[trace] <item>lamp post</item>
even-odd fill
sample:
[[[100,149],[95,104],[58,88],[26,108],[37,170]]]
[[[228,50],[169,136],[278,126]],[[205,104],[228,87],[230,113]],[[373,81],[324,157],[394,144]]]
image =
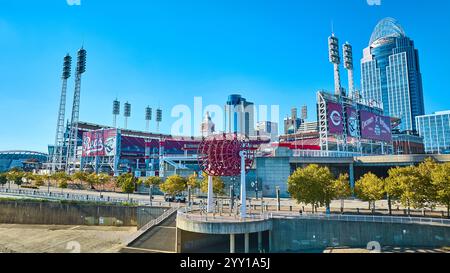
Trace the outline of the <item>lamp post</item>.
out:
[[[152,203],[153,195],[152,197],[153,191],[153,189],[154,185],[152,185],[154,184],[150,185],[149,191],[150,205],[152,208]]]

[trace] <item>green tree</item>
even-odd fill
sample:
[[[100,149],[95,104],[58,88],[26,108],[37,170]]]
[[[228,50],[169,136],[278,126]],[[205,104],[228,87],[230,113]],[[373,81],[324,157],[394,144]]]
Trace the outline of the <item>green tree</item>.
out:
[[[313,164],[303,168],[298,168],[288,179],[288,191],[295,200],[299,203],[311,204],[313,208],[313,212],[317,210],[317,206],[325,206],[329,208],[331,201],[334,197],[333,180],[333,176],[328,168]]]
[[[361,200],[366,201],[372,204],[372,211],[374,214],[376,205],[376,201],[381,200],[385,195],[385,191],[384,180],[380,178],[374,174],[369,172],[370,173],[365,174],[361,179],[356,182],[355,187],[355,191],[357,195]]]
[[[102,173],[97,176],[97,184],[101,186],[101,190],[104,191],[104,189],[105,185],[109,183],[111,181],[111,177],[107,174],[106,173]]]
[[[193,173],[195,174],[190,175],[187,180],[187,185],[191,187],[191,189],[195,189],[200,188],[201,184],[198,177],[196,173]]]
[[[23,178],[25,177],[25,173],[22,171],[18,169],[12,169],[6,175],[9,182],[12,182],[20,187],[21,186],[23,182]]]
[[[89,174],[86,181],[88,184],[90,189],[95,189],[95,186],[99,184],[99,177],[96,173],[93,173]]]
[[[182,193],[187,187],[187,180],[184,178],[178,175],[174,175],[169,177],[168,177],[165,182],[160,185],[160,189],[165,193],[171,195],[176,195]]]
[[[144,184],[146,187],[157,186],[161,185],[163,181],[162,181],[161,177],[155,176],[149,176],[151,177],[147,177],[144,181]]]
[[[45,177],[41,176],[43,175],[37,175],[37,174],[33,176],[34,185],[37,187],[41,187],[45,185]]]
[[[83,182],[87,182],[89,174],[85,172],[80,171],[76,171],[72,176],[72,180],[76,182],[79,182],[77,183],[81,185],[79,186],[83,186]]]
[[[352,196],[352,191],[350,185],[349,179],[349,175],[347,174],[340,174],[338,178],[333,182],[334,194],[335,198],[337,198],[341,200],[341,213],[345,212],[344,211],[344,200]]]
[[[51,176],[53,180],[57,182],[58,187],[61,188],[61,192],[68,187],[68,183],[71,179],[71,176],[67,174],[64,172],[57,172],[51,175]]]
[[[117,186],[119,186],[122,190],[123,192],[128,194],[128,198],[129,200],[129,195],[135,191],[136,185],[136,179],[133,174],[129,173],[128,173],[120,175],[117,179]]]
[[[7,175],[4,173],[0,173],[0,184],[2,187],[8,182]]]
[[[440,204],[446,206],[447,210],[447,217],[450,218],[450,163],[446,163],[438,166],[433,170],[431,175],[432,177],[432,183],[436,191],[435,201]]]
[[[215,176],[213,178],[213,193],[216,195],[223,195],[224,193],[225,185],[221,177]],[[200,190],[204,193],[208,193],[208,175],[206,174],[203,175],[203,180],[201,181]]]

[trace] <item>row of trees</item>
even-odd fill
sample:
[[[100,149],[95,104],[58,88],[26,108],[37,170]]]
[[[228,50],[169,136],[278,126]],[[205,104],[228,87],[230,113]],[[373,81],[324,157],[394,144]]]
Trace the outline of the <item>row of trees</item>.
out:
[[[389,213],[392,214],[392,203],[399,203],[408,208],[408,215],[410,212],[410,208],[420,209],[427,208],[434,208],[438,205],[442,205],[447,207],[447,213],[450,218],[450,163],[442,164],[438,164],[432,159],[427,159],[418,166],[398,167],[389,170],[387,178],[381,178],[372,173],[368,173],[356,182],[354,192],[350,188],[348,174],[342,174],[336,178],[327,167],[320,167],[317,165],[310,165],[305,168],[299,168],[288,178],[288,192],[300,203],[310,204],[315,208],[323,206],[329,208],[332,200],[345,199],[355,194],[359,199],[369,202],[374,212],[376,201],[387,199],[389,206]]]
[[[324,207],[329,208],[332,200],[340,199],[344,199],[351,196],[352,193],[349,182],[349,176],[346,174],[341,174],[339,177],[335,178],[328,167],[323,167],[313,164],[303,168],[298,168],[288,179],[288,191],[294,199],[296,199],[299,203],[310,204],[312,205],[313,211],[317,211],[317,207]]]
[[[371,173],[365,175],[355,184],[355,193],[361,200],[372,202],[372,207],[374,210],[376,201],[387,198],[389,206],[389,213],[391,213],[392,207],[392,203],[399,203],[408,209],[408,215],[411,208],[420,209],[428,208],[432,209],[439,205],[446,206],[449,218],[450,216],[450,163],[440,164],[436,163],[433,159],[427,159],[417,166],[400,167],[394,168],[389,170],[387,178],[381,178]]]
[[[103,190],[105,185],[113,181],[113,177],[112,177],[107,174],[101,174],[78,172],[70,176],[64,172],[58,172],[51,175],[46,175],[34,174],[30,172],[24,172],[18,169],[13,169],[8,172],[0,174],[0,183],[2,186],[9,182],[21,186],[25,183],[30,184],[36,187],[40,187],[45,185],[47,183],[49,186],[51,181],[56,182],[58,187],[62,189],[67,188],[70,182],[81,185],[85,182],[92,190],[96,186],[100,186]]]
[[[197,175],[193,174],[187,178],[182,177],[178,175],[174,175],[167,178],[164,182],[158,177],[150,177],[144,180],[145,185],[149,187],[150,185],[159,186],[160,190],[166,194],[175,195],[179,194],[185,191],[189,188],[192,190],[199,189],[206,194],[208,190],[208,182],[207,175],[203,174],[203,179],[199,179]],[[224,194],[225,185],[223,181],[220,177],[213,177],[213,192],[217,195]]]
[[[133,174],[129,173],[123,174],[116,178],[103,173],[99,174],[91,173],[79,172],[69,175],[64,172],[58,172],[51,175],[41,175],[25,172],[18,169],[14,169],[8,172],[0,174],[0,185],[4,185],[8,183],[13,183],[20,186],[24,183],[31,184],[37,187],[43,186],[46,184],[50,186],[50,182],[56,182],[57,186],[62,189],[68,188],[70,183],[81,186],[82,187],[86,185],[91,189],[95,189],[99,186],[103,191],[106,184],[113,183],[124,192],[129,194],[134,192],[137,186],[143,184],[147,187],[159,187],[161,191],[167,194],[174,195],[181,193],[190,187],[192,190],[199,189],[203,192],[207,193],[208,187],[207,177],[205,174],[203,179],[199,179],[197,175],[193,174],[187,178],[182,177],[178,175],[170,176],[164,181],[159,177],[149,177],[141,180],[136,178]],[[213,187],[214,193],[218,195],[224,193],[224,183],[220,177],[213,177]]]

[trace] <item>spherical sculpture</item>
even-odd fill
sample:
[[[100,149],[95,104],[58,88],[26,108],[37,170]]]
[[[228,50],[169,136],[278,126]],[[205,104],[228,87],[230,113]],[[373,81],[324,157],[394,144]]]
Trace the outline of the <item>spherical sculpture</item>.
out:
[[[211,176],[238,176],[241,172],[241,159],[240,152],[245,151],[245,159],[246,171],[249,171],[253,163],[255,152],[258,146],[250,141],[249,139],[243,136],[234,134],[223,134],[221,135],[213,135],[206,138],[200,143],[198,150],[199,165],[204,172]]]

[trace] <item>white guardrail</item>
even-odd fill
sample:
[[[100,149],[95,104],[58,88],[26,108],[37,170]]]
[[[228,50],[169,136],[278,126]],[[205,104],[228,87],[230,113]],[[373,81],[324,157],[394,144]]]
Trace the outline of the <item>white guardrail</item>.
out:
[[[436,224],[441,225],[450,226],[450,219],[445,219],[417,217],[407,217],[389,216],[349,215],[341,215],[333,214],[329,215],[323,214],[308,214],[300,215],[278,214],[272,214],[271,218],[294,219],[301,219],[324,220],[336,221],[359,222],[365,222],[388,223],[415,224]]]
[[[333,214],[329,215],[323,214],[286,214],[274,212],[275,213],[268,212],[261,214],[251,214],[247,215],[247,218],[242,218],[238,215],[234,214],[230,215],[225,213],[223,215],[215,214],[204,214],[191,213],[181,210],[178,211],[178,216],[188,220],[203,222],[246,222],[259,221],[271,219],[294,219],[317,220],[339,221],[356,222],[388,223],[415,224],[441,225],[450,227],[450,219],[427,218],[421,217],[407,217],[385,216],[375,216],[353,215],[343,215]]]
[[[178,211],[177,216],[184,219],[193,221],[204,222],[220,222],[224,223],[227,222],[253,222],[258,221],[269,220],[271,217],[270,213],[256,214],[248,214],[246,218],[242,218],[238,215],[234,213],[230,215],[226,213],[218,214],[220,213],[203,213],[199,214],[199,212],[191,213],[182,209]]]
[[[0,193],[5,195],[18,196],[22,196],[34,198],[40,198],[54,200],[80,201],[89,202],[94,202],[117,203],[130,203],[135,204],[148,203],[150,202],[144,202],[140,200],[123,198],[112,197],[108,196],[104,196],[100,197],[99,195],[74,193],[53,192],[25,189],[16,189],[0,188]]]

